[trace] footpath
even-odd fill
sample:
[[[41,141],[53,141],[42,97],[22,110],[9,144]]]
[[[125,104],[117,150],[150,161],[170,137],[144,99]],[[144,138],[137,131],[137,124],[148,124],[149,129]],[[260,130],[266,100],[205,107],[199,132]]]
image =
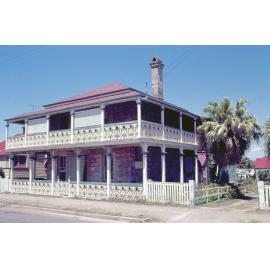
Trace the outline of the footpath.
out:
[[[223,200],[198,207],[191,208],[189,207],[161,205],[156,205],[144,203],[118,202],[114,201],[96,201],[71,198],[42,196],[15,194],[0,194],[0,209],[8,206],[42,210],[62,214],[68,214],[114,221],[140,223],[155,222],[198,223],[249,222],[270,222],[270,212],[258,210],[258,201],[256,197],[246,200]]]

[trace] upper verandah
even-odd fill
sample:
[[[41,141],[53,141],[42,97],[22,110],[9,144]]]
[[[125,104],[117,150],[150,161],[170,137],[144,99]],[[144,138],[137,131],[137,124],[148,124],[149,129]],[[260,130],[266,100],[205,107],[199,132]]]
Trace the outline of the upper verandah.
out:
[[[7,122],[12,123],[23,121],[26,119],[31,119],[42,117],[48,115],[66,111],[87,108],[96,106],[100,106],[102,104],[108,104],[119,101],[120,102],[128,99],[141,97],[153,102],[167,107],[168,108],[176,110],[180,112],[184,112],[192,117],[199,118],[199,116],[192,113],[182,108],[175,105],[169,103],[163,100],[158,99],[148,94],[130,87],[121,83],[112,83],[99,88],[88,91],[85,93],[68,98],[60,101],[45,105],[43,109],[34,112],[30,112],[6,119]]]

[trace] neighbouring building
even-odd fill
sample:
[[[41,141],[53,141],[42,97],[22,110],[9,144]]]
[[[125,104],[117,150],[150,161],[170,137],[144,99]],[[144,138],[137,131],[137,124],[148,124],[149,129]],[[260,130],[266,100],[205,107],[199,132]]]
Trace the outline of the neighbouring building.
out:
[[[262,158],[257,158],[255,162],[255,169],[256,179],[257,181],[261,180],[265,180],[264,179],[260,179],[260,173],[268,171],[268,172],[270,176],[270,157],[264,157]]]
[[[10,166],[10,162],[9,155],[5,148],[6,148],[5,143],[6,145],[5,141],[1,141],[3,142],[0,142],[0,169],[1,171],[0,178],[9,178]]]
[[[6,150],[11,154],[10,174],[15,192],[34,192],[45,183],[47,188],[51,183],[51,191],[53,195],[55,183],[74,183],[74,191],[77,195],[81,192],[98,193],[107,197],[115,192],[142,195],[146,187],[147,180],[166,182],[186,182],[192,179],[199,183],[198,160],[197,150],[199,149],[196,130],[200,121],[199,116],[176,105],[166,102],[163,97],[163,62],[157,58],[153,58],[150,64],[152,73],[152,95],[142,92],[120,83],[113,83],[76,96],[46,105],[41,110],[12,117],[6,120]],[[15,168],[18,163],[22,164],[27,182],[19,181],[15,173]],[[9,125],[20,125],[22,131],[20,135],[10,136],[9,131]],[[205,162],[201,162],[204,167]]]

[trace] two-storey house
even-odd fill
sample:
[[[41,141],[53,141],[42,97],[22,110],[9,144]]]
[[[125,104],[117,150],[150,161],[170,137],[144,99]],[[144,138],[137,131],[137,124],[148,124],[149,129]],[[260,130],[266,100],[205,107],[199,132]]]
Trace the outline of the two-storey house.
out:
[[[79,95],[46,105],[40,110],[12,117],[6,120],[6,149],[12,154],[10,175],[12,182],[13,192],[23,192],[51,194],[66,194],[91,198],[113,198],[120,197],[137,199],[143,197],[147,180],[167,182],[179,182],[183,183],[191,179],[199,181],[197,154],[198,144],[196,130],[199,120],[198,116],[182,108],[167,102],[163,99],[163,62],[157,58],[153,58],[150,64],[152,75],[152,95],[119,83],[115,83],[98,88]],[[14,156],[23,154],[28,156],[28,168],[29,172],[27,181],[19,181],[13,176]],[[9,130],[10,125],[21,125],[23,133],[10,137]],[[37,160],[39,165],[37,170]],[[40,164],[44,165],[42,169]]]

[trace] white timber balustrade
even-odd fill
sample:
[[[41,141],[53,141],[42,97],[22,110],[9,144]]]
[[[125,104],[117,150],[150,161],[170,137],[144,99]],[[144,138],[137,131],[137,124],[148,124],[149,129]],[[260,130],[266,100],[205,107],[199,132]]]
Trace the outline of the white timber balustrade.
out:
[[[142,147],[143,164],[143,189],[145,197],[147,194],[147,189],[148,173],[148,164],[147,160],[148,154],[148,146],[147,144],[143,144]]]
[[[165,183],[166,181],[166,149],[165,145],[162,145],[161,150],[161,164],[162,178],[162,182]]]
[[[197,145],[196,119],[194,119],[194,132],[183,131],[183,123],[182,112],[180,115],[180,128],[176,128],[165,125],[165,109],[163,105],[161,108],[161,123],[158,123],[142,120],[142,100],[136,100],[137,106],[137,120],[118,123],[105,124],[105,105],[103,104],[98,108],[79,111],[70,111],[71,123],[70,129],[50,131],[50,115],[41,118],[25,120],[24,134],[9,137],[8,130],[9,123],[6,127],[6,133],[7,149],[18,149],[29,148],[28,151],[36,151],[40,147],[43,151],[44,148],[51,149],[55,146],[63,146],[80,147],[84,144],[113,141],[138,140],[142,138],[147,139],[158,140],[166,142],[181,143],[193,145]],[[157,142],[158,145],[163,142]],[[73,146],[77,144],[79,146]]]
[[[115,141],[129,139],[136,139],[138,136],[138,126],[137,122],[124,122],[126,123],[110,124],[106,125],[104,129],[104,141]]]
[[[142,137],[147,138],[157,139],[162,140],[162,125],[158,123],[155,123],[146,121],[142,121]]]
[[[106,175],[107,191],[107,199],[111,198],[110,197],[111,185],[111,157],[112,159],[111,149],[112,148],[108,147],[106,149]]]
[[[142,103],[140,98],[138,99],[137,100],[137,114],[138,130],[138,138],[142,137],[141,136],[142,126],[142,116],[141,103]]]
[[[180,150],[180,183],[184,183],[184,156],[183,147],[181,147]]]

